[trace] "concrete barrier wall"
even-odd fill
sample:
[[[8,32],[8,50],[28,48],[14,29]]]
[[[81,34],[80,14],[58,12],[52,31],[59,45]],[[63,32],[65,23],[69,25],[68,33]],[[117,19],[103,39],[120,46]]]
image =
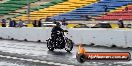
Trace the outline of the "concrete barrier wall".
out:
[[[103,29],[99,28],[101,29],[97,28],[98,29],[94,28],[94,29],[89,28],[89,29],[80,28],[78,29],[68,29],[69,32],[68,37],[73,40],[74,43],[76,44],[81,43],[86,44],[90,44],[92,43],[96,45],[100,45],[107,46],[116,45],[122,47],[132,47],[131,42],[132,44],[132,31],[130,28],[129,30],[123,29]],[[4,39],[13,39],[11,38],[18,40],[23,40],[27,39],[29,41],[37,41],[39,40],[43,42],[46,42],[46,38],[47,40],[50,36],[51,32],[51,28],[28,28],[24,27],[26,28],[22,27],[24,28],[0,28],[0,37]]]
[[[117,30],[113,29],[115,30],[111,29],[72,29],[70,30],[69,31],[70,35],[72,35],[72,36],[71,40],[72,38],[74,42],[78,43],[91,44],[92,43],[97,45],[110,46],[112,45],[123,46],[123,47],[126,46],[126,43],[125,30]]]

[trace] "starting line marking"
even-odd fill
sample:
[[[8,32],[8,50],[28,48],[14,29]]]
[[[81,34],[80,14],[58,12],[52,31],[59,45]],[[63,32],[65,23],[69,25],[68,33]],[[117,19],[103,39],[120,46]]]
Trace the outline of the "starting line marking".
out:
[[[35,62],[47,64],[53,65],[66,66],[73,66],[75,65],[71,65],[59,63],[51,62],[38,60],[29,59],[19,58],[15,57],[7,56],[0,55],[1,58],[5,58],[17,60],[27,61],[31,62]]]

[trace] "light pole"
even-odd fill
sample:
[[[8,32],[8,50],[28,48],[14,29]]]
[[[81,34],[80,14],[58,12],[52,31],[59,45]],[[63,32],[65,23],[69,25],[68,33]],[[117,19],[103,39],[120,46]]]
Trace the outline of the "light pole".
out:
[[[27,11],[28,23],[30,23],[30,0],[27,0]]]

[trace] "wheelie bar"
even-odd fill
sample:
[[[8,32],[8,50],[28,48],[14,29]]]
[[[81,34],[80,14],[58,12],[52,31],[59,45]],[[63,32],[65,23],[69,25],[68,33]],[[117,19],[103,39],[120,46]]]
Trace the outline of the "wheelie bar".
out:
[[[82,45],[79,45],[78,50],[76,56],[77,61],[81,63],[86,62],[84,61],[89,61],[102,60],[107,60],[111,61],[115,60],[120,61],[130,61],[131,59],[131,54],[128,52],[86,52],[84,48],[82,47],[80,46]]]

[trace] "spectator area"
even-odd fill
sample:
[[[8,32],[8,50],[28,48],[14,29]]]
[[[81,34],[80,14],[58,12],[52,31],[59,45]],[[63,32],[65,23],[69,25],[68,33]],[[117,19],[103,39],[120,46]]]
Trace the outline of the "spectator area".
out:
[[[5,15],[16,10],[21,8],[22,7],[26,6],[27,4],[27,0],[10,0],[3,3],[0,3],[0,15]],[[36,2],[38,0],[30,0],[30,3]]]
[[[36,11],[40,9],[43,9],[43,8],[48,8],[49,6],[52,6],[57,4],[66,1],[66,0],[44,0],[44,1],[38,1],[38,2],[36,2],[36,4],[35,3],[32,5],[32,4],[30,4],[30,12]],[[19,13],[19,15],[18,16],[22,16],[22,15],[27,14],[27,11],[23,11]],[[36,5],[36,4],[38,4]],[[40,3],[41,2],[41,3]]]
[[[132,5],[126,5],[128,6],[124,6],[120,8],[118,8],[115,10],[109,13],[108,14],[97,18],[97,20],[117,20],[121,19],[126,20],[132,20]],[[128,9],[125,8],[128,7]]]
[[[78,8],[72,11],[62,14],[57,15],[52,17],[52,19],[61,20],[64,18],[66,18],[68,20],[86,20],[86,18],[85,17],[81,17],[81,16],[86,15],[94,17],[100,16],[105,14],[106,13],[112,11],[110,10],[115,10],[117,8],[128,5],[128,4],[132,4],[132,0],[101,0],[101,1],[94,3],[90,5],[85,6],[81,8]],[[107,10],[106,12],[104,8],[105,8],[106,5],[107,6]]]
[[[31,3],[30,5],[30,12],[37,11],[40,9],[48,8],[49,6],[53,6],[59,3],[66,1],[67,0],[46,0],[42,1],[39,1],[36,3],[41,5],[35,5],[35,2],[33,6],[32,5]],[[27,10],[21,12],[17,15],[14,16],[18,17],[16,16],[21,16],[27,14]],[[40,2],[41,2],[41,3],[40,4]]]
[[[30,19],[33,20],[45,19],[47,16],[54,16],[60,14],[69,12],[78,8],[81,8],[87,5],[89,5],[96,2],[96,0],[69,0],[65,1],[63,0],[63,2],[60,2],[55,5],[51,6],[50,6],[47,8],[43,7],[43,9],[39,9],[38,11],[34,11],[30,13]],[[16,20],[20,19],[24,20],[28,20],[28,19],[27,15],[23,15],[23,16],[16,17]],[[59,0],[53,0],[56,2],[57,1],[61,1]]]

